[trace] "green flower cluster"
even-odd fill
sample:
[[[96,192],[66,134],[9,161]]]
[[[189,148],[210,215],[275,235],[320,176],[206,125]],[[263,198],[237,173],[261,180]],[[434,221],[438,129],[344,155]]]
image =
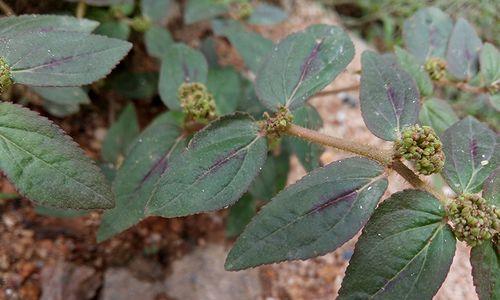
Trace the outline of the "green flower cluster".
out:
[[[454,226],[454,230],[455,234],[458,239],[466,242],[469,246],[473,247],[480,244],[485,240],[489,240],[495,237],[498,238],[498,234],[500,230],[500,209],[490,205],[486,201],[486,200],[477,195],[469,194],[464,194],[456,198],[447,208],[447,213]]]
[[[273,138],[279,138],[283,132],[289,128],[292,123],[293,119],[292,115],[287,108],[282,106],[272,117],[266,111],[263,116],[266,119],[261,122],[261,127],[268,137]]]
[[[241,3],[238,3],[235,10],[235,18],[239,20],[245,20],[249,18],[253,13],[254,11],[254,9],[251,3],[245,2]]]
[[[216,110],[215,101],[212,94],[208,92],[206,86],[201,83],[183,83],[178,90],[178,97],[185,114],[191,119],[198,122],[203,123],[207,123],[216,117]]]
[[[401,139],[395,142],[395,155],[397,159],[401,157],[414,162],[416,171],[421,174],[428,175],[440,172],[444,165],[445,157],[442,148],[442,144],[438,137],[432,128],[427,126],[413,125],[403,130]]]
[[[432,80],[437,81],[438,81],[445,77],[446,73],[446,63],[442,59],[436,58],[431,58],[425,63],[424,67],[427,73],[428,73]]]
[[[0,94],[8,90],[13,83],[10,66],[7,63],[4,58],[0,57]]]
[[[145,32],[149,29],[150,29],[152,25],[150,20],[146,17],[142,16],[137,16],[133,18],[130,24],[130,25],[135,31],[140,32]]]

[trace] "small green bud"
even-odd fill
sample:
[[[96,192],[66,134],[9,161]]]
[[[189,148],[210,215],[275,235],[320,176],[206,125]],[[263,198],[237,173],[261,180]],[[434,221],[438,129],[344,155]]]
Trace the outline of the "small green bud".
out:
[[[254,9],[251,3],[247,2],[242,2],[244,3],[240,3],[236,4],[234,12],[234,18],[238,20],[245,20],[247,19],[253,14],[254,10]]]
[[[441,59],[437,58],[431,58],[425,63],[424,67],[427,72],[431,78],[433,80],[438,81],[445,77],[446,73],[446,62]]]
[[[267,112],[263,114],[265,119],[261,122],[261,126],[262,130],[266,133],[266,135],[272,138],[279,138],[283,132],[287,130],[292,123],[293,117],[289,111],[286,107],[280,107],[278,111],[275,115],[271,117]]]
[[[427,175],[440,172],[444,165],[444,154],[442,150],[442,144],[432,128],[427,126],[414,125],[404,129],[401,134],[402,138],[395,142],[395,157],[400,158],[402,157],[408,160],[413,161],[416,169],[420,174]]]
[[[455,234],[458,239],[466,242],[469,246],[473,247],[480,244],[484,241],[494,238],[498,238],[500,220],[497,213],[498,209],[495,207],[488,204],[484,199],[477,195],[469,194],[462,194],[447,206],[446,210],[449,218],[453,224]]]
[[[212,94],[208,92],[204,84],[200,83],[183,83],[178,90],[178,97],[185,114],[191,119],[204,124],[207,123],[216,117],[216,110],[215,101]]]
[[[133,18],[130,24],[130,25],[135,31],[140,32],[146,32],[151,26],[152,25],[150,20],[147,17],[143,16],[137,16]]]
[[[11,87],[13,83],[10,66],[9,66],[3,57],[0,57],[0,94],[4,93],[6,91]]]

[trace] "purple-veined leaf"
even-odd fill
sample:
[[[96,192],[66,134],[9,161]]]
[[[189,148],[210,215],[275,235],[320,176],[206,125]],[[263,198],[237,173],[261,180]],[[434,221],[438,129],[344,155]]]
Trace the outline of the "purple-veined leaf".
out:
[[[408,51],[414,55],[420,64],[424,64],[429,58],[440,58],[444,59],[446,55],[446,49],[453,26],[453,20],[439,9],[434,7],[430,7],[428,8],[423,8],[416,12],[412,17],[405,21],[403,28],[403,36],[405,45]]]
[[[179,154],[185,146],[187,140],[182,134],[181,122],[175,113],[167,112],[156,119],[139,135],[131,146],[122,166],[118,170],[113,185],[113,191],[116,197],[116,207],[106,211],[103,216],[97,235],[97,240],[101,242],[119,233],[136,224],[145,217],[144,212],[147,200],[151,197],[155,185],[168,167],[172,158]]]
[[[443,170],[443,175],[448,184],[457,194],[466,193],[476,193],[480,191],[484,181],[496,167],[498,162],[499,148],[496,134],[485,125],[481,123],[472,117],[467,117],[452,126],[446,130],[442,138],[443,148],[446,158],[445,164]]]
[[[313,25],[303,31],[289,35],[274,48],[265,60],[257,75],[255,86],[259,100],[269,109],[276,111],[280,106],[284,106],[292,110],[304,105],[309,98],[329,84],[351,61],[354,55],[354,47],[348,35],[338,27],[326,25]]]
[[[456,241],[450,226],[445,223],[445,212],[438,200],[426,192],[415,190],[406,190],[394,194],[379,206],[363,230],[362,234],[356,245],[355,250],[348,267],[337,299],[431,299],[445,279],[451,265],[455,251]]]
[[[483,188],[483,191],[482,196],[485,200],[491,204],[497,206],[495,207],[500,207],[500,167],[497,167],[490,175],[485,181]]]
[[[14,104],[0,101],[0,168],[24,196],[41,205],[65,208],[86,209],[109,208],[114,207],[114,200],[109,185],[97,166],[84,153],[62,130],[47,119],[30,110]]]
[[[486,241],[479,245],[474,247],[471,251],[470,261],[472,266],[473,281],[480,300],[494,300],[500,298],[500,251],[499,247],[490,241]]]
[[[459,17],[453,29],[448,45],[446,60],[447,62],[447,71],[457,79],[462,80],[471,79],[478,72],[479,64],[479,54],[482,47],[482,43],[475,30],[465,19]]]
[[[390,141],[396,140],[399,136],[401,129],[416,123],[418,118],[420,101],[419,93],[414,81],[411,76],[398,66],[396,62],[390,57],[380,55],[370,51],[365,51],[362,56],[362,69],[360,98],[362,115],[365,123],[372,133],[382,139]]]
[[[208,67],[206,60],[201,52],[183,44],[175,44],[167,49],[166,53],[162,57],[162,62],[159,81],[159,91],[161,99],[167,106],[171,110],[179,111],[181,108],[178,96],[178,90],[181,84],[185,82],[193,82],[206,83],[207,79]]]
[[[363,158],[356,157],[335,162],[313,171],[294,184],[286,188],[265,205],[258,214],[245,229],[228,255],[225,266],[226,270],[239,270],[265,264],[288,260],[305,259],[325,254],[336,249],[354,236],[364,225],[371,215],[387,186],[387,181],[383,176],[384,168],[376,162]]]
[[[127,42],[102,36],[73,32],[34,31],[26,33],[5,39],[0,45],[0,51],[10,67],[14,82],[36,86],[77,86],[91,83],[107,75],[114,67],[127,53],[131,48],[131,44]]]
[[[254,179],[260,171],[265,161],[267,153],[267,140],[261,133],[258,124],[248,115],[237,114],[218,119],[194,136],[185,152],[173,159],[167,171],[163,174],[158,182],[151,198],[147,203],[146,210],[147,215],[170,217],[184,216],[202,212],[218,210],[233,204],[245,193]]]

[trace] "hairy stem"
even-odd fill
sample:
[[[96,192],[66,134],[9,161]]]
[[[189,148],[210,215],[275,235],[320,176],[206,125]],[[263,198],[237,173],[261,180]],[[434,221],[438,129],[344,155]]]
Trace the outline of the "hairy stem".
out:
[[[12,16],[16,14],[15,13],[11,7],[2,0],[0,0],[0,10],[5,13],[4,14],[8,16]]]
[[[447,205],[447,199],[440,193],[426,183],[416,174],[399,160],[393,160],[393,151],[340,138],[338,138],[323,134],[316,131],[292,124],[285,133],[311,142],[353,153],[373,159],[387,166],[395,171],[411,184],[414,187],[429,192],[439,200],[443,205]]]
[[[84,17],[86,13],[87,6],[85,2],[83,1],[79,1],[76,8],[76,17],[80,19]]]
[[[486,88],[482,87],[471,86],[465,82],[457,82],[451,81],[447,79],[442,79],[440,80],[435,82],[437,85],[442,87],[447,86],[451,86],[461,91],[469,93],[478,94],[487,93],[488,91]]]
[[[375,160],[387,166],[392,160],[393,155],[392,150],[382,149],[380,147],[376,147],[340,138],[338,138],[323,134],[316,131],[292,124],[285,133],[294,136],[319,144],[335,148],[367,157]]]

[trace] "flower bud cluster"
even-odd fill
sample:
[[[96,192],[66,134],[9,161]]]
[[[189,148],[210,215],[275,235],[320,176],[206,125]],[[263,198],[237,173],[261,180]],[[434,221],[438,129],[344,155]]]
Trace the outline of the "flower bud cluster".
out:
[[[245,2],[241,3],[238,3],[236,6],[234,13],[234,17],[238,20],[245,20],[247,19],[253,14],[254,10],[254,9],[251,3]]]
[[[466,242],[469,246],[473,247],[480,244],[485,240],[489,240],[495,237],[498,238],[498,234],[500,230],[500,209],[490,205],[486,201],[486,200],[477,195],[469,194],[462,194],[447,206],[447,213],[454,226],[454,230],[455,234],[458,239]]]
[[[185,114],[190,118],[195,121],[202,123],[207,123],[216,117],[216,110],[215,101],[212,94],[208,92],[206,86],[201,83],[183,83],[178,90],[178,97]]]
[[[13,83],[10,66],[7,63],[3,57],[0,57],[0,94],[8,90]]]
[[[149,29],[150,29],[152,25],[150,20],[149,19],[149,18],[142,16],[137,16],[133,18],[130,24],[130,25],[135,31],[140,32],[145,32]]]
[[[261,126],[266,135],[271,138],[279,138],[283,132],[289,128],[293,121],[293,117],[289,111],[286,107],[280,107],[278,111],[273,115],[275,116],[270,116],[266,111],[263,116],[266,119],[262,121]]]
[[[395,146],[396,159],[401,157],[414,162],[416,171],[421,174],[428,175],[440,172],[444,165],[445,157],[442,148],[442,144],[438,137],[432,128],[427,126],[414,125],[404,129],[400,140],[396,141]]]
[[[425,63],[424,67],[427,73],[428,73],[432,80],[437,81],[438,81],[445,77],[446,73],[446,62],[441,59],[437,58],[431,58]]]

